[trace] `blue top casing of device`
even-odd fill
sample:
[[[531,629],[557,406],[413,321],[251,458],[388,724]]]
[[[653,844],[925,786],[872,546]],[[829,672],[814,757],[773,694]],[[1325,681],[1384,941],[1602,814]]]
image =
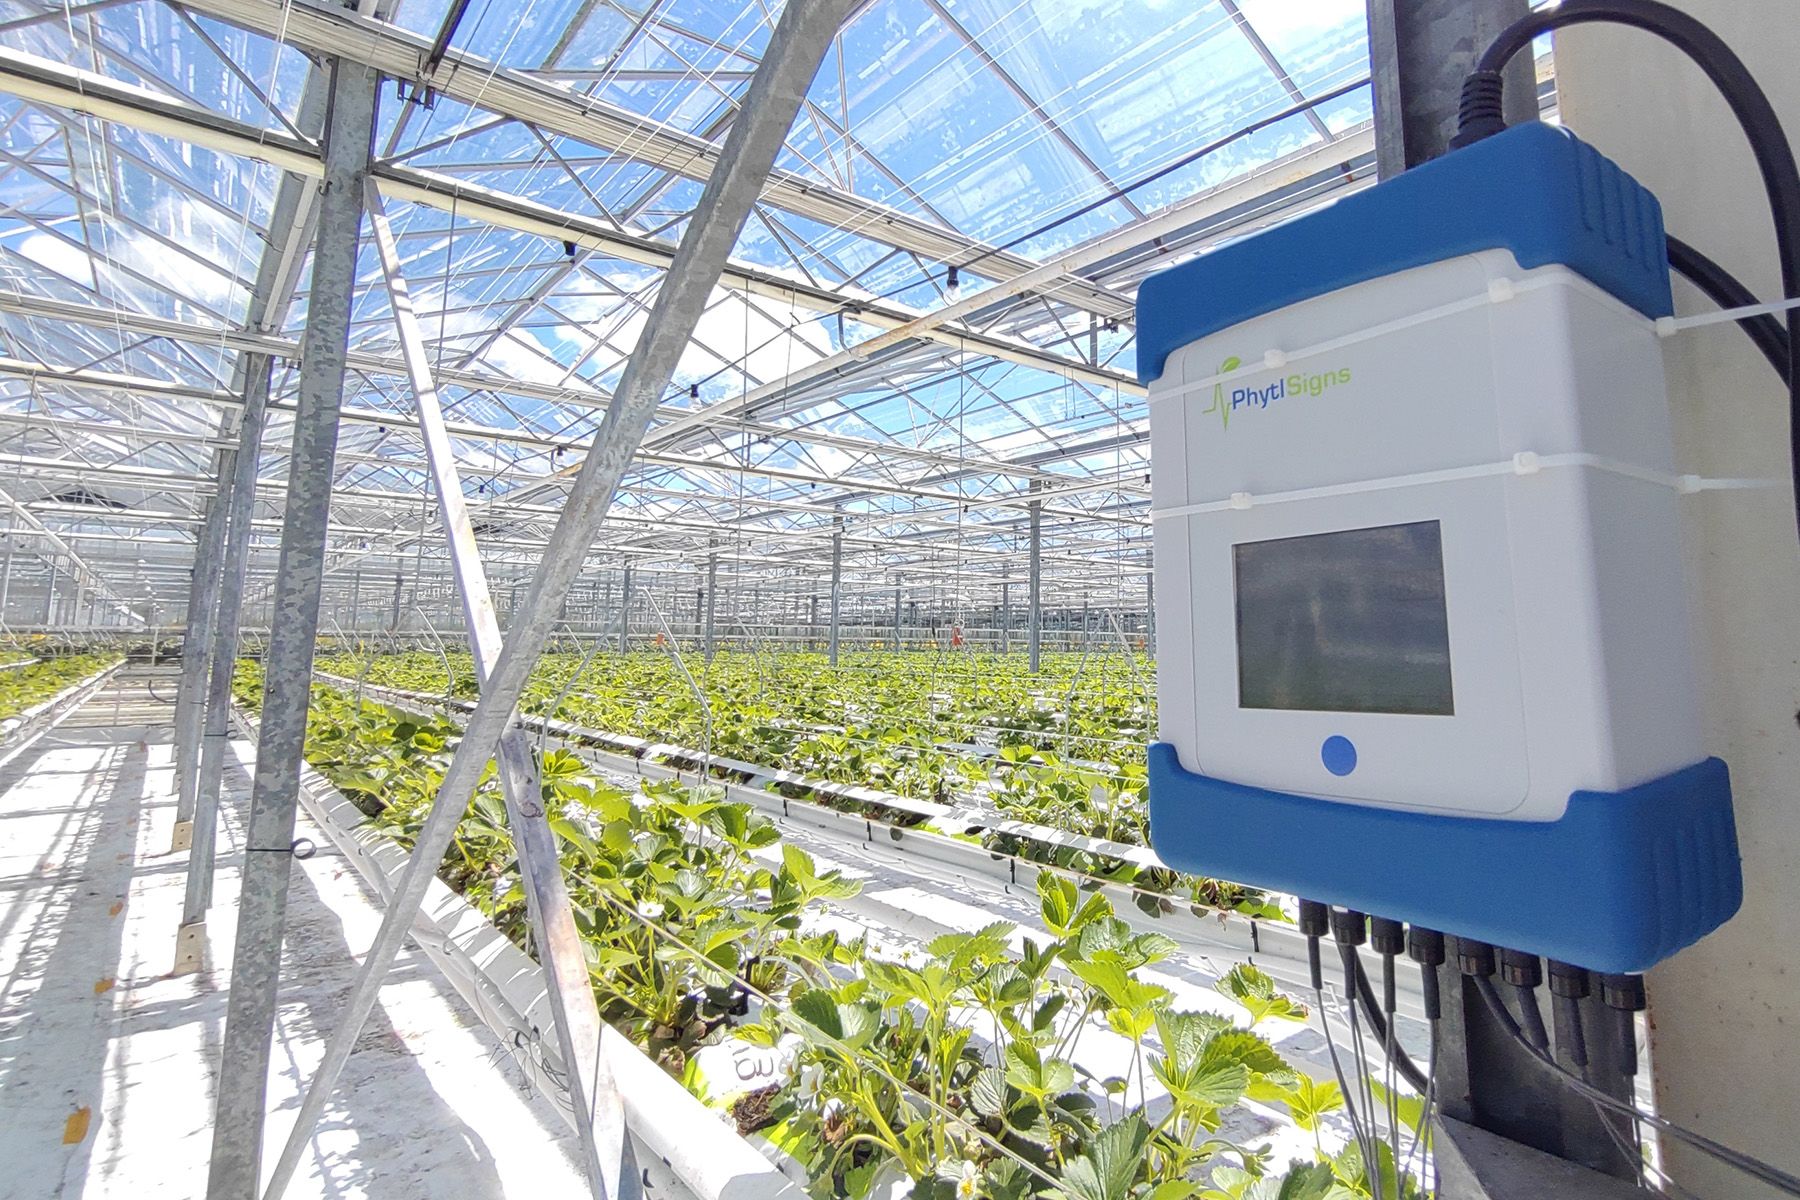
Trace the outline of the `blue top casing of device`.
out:
[[[1515,127],[1300,217],[1146,279],[1137,297],[1138,376],[1146,384],[1160,377],[1169,352],[1246,320],[1361,282],[1469,252],[1509,249],[1523,269],[1561,263],[1654,319],[1673,312],[1660,205],[1652,193],[1591,147],[1561,128],[1534,122]]]
[[[1727,768],[1713,758],[1618,793],[1576,792],[1559,821],[1528,821],[1440,815],[1282,793],[1208,777],[1183,769],[1172,746],[1158,743],[1148,750],[1150,835],[1156,854],[1175,869],[1286,892],[1608,972],[1640,972],[1721,925],[1740,907],[1742,886]],[[1474,251],[1506,249],[1524,269],[1561,263],[1652,319],[1672,313],[1664,230],[1656,197],[1611,162],[1564,130],[1531,122],[1459,150],[1364,192],[1150,278],[1140,288],[1137,316],[1140,379],[1158,379],[1170,352],[1241,322],[1361,282]]]

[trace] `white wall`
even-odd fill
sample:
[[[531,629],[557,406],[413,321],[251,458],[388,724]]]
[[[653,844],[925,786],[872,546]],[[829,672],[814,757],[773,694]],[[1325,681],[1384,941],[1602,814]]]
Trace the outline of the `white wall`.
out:
[[[1710,749],[1731,764],[1746,886],[1745,907],[1728,926],[1654,971],[1649,978],[1655,1082],[1664,1114],[1795,1173],[1800,1171],[1800,726],[1800,562],[1790,490],[1704,493],[1685,500]],[[1736,123],[1700,72],[1657,38],[1637,31],[1599,25],[1569,29],[1556,36],[1555,63],[1564,121],[1659,194],[1669,230],[1714,258],[1766,300],[1780,293],[1771,219],[1752,159]],[[1784,395],[1769,367],[1735,326],[1680,333],[1667,347],[1682,469],[1713,476],[1786,476],[1788,425]],[[1793,141],[1800,145],[1800,10],[1793,0],[1674,0],[1714,29],[1742,56],[1769,94]],[[1680,1183],[1710,1200],[1777,1195],[1679,1148],[1669,1154]],[[1708,303],[1678,282],[1677,311],[1700,312]]]

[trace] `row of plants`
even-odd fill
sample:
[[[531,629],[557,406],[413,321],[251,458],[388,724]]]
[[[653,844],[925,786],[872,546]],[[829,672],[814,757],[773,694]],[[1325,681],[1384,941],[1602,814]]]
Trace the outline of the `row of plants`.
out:
[[[11,719],[56,695],[118,661],[119,655],[112,651],[100,650],[41,659],[24,666],[0,672],[0,720]]]
[[[1372,1195],[1371,1171],[1353,1140],[1340,1148],[1322,1118],[1342,1105],[1341,1092],[1295,1071],[1256,1027],[1263,1021],[1304,1020],[1307,1011],[1248,964],[1229,972],[1219,989],[1242,1007],[1238,1019],[1185,1009],[1144,971],[1176,952],[1175,942],[1120,921],[1107,899],[1049,871],[1039,875],[1039,914],[1047,941],[1002,923],[907,950],[878,950],[818,919],[859,887],[781,840],[774,824],[714,788],[645,782],[632,794],[595,775],[578,755],[554,750],[540,759],[544,804],[555,830],[602,1015],[699,1096],[805,1169],[815,1200],[883,1195],[900,1183],[929,1200],[1021,1200],[1039,1195],[1096,1200],[1343,1200]],[[461,734],[456,725],[314,686],[308,728],[307,759],[389,835],[410,846]],[[443,878],[524,946],[525,902],[491,763],[440,867]],[[1219,1133],[1227,1112],[1247,1103],[1285,1112],[1315,1135],[1313,1159],[1286,1163]],[[709,1053],[762,1054],[779,1066],[745,1085],[704,1069]],[[1128,1040],[1128,1066],[1102,1077],[1089,1068],[1088,1043],[1111,1036]],[[1374,1168],[1387,1198],[1418,1195],[1384,1147]],[[262,691],[259,666],[246,661],[238,666],[238,699],[254,707]]]
[[[835,669],[822,654],[723,652],[689,669],[663,650],[590,658],[572,652],[543,655],[520,704],[524,712],[558,717],[596,730],[682,746],[831,783],[860,785],[918,800],[957,804],[1089,837],[1133,845],[1147,844],[1145,742],[1154,723],[1148,663],[1113,653],[1046,655],[1035,676],[1020,655],[871,651],[845,653]],[[985,827],[979,836],[986,847],[1139,889],[1146,909],[1179,900],[1278,920],[1282,910],[1262,894],[1219,881],[1192,879],[1088,848],[1050,844]],[[421,651],[372,655],[346,650],[320,657],[318,666],[331,674],[414,692],[473,700],[477,681],[469,655]],[[900,823],[923,821],[921,816],[891,810],[880,815]],[[812,793],[809,798],[847,808],[863,805]],[[808,795],[803,787],[789,786],[788,795]]]

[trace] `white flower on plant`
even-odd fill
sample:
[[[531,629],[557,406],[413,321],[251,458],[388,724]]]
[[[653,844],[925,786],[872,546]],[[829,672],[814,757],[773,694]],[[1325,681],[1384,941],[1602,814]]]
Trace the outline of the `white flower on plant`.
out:
[[[797,1094],[802,1102],[809,1101],[816,1097],[822,1089],[824,1077],[824,1069],[816,1064],[807,1064],[802,1066],[799,1075]]]
[[[960,1168],[960,1172],[956,1179],[956,1200],[976,1200],[981,1169],[971,1160],[962,1160]]]
[[[643,900],[637,907],[637,913],[643,920],[652,921],[661,918],[666,910],[665,905],[657,900]]]

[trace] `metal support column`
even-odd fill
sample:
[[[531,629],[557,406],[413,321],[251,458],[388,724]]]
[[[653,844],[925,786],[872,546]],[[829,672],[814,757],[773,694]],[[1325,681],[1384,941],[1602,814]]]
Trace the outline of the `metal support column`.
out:
[[[1444,1015],[1434,1062],[1441,1105],[1450,1117],[1621,1177],[1635,1177],[1638,1163],[1625,1157],[1593,1108],[1529,1060],[1495,1019],[1474,987],[1458,972],[1455,939],[1451,939],[1449,962],[1439,970]],[[1493,36],[1529,12],[1530,0],[1367,0],[1379,175],[1385,180],[1445,152],[1454,134],[1462,80]],[[1607,1035],[1609,1012],[1594,998],[1582,1001],[1591,1084],[1623,1098],[1630,1096],[1629,1082]],[[1509,123],[1533,120],[1538,113],[1530,56],[1520,54],[1509,67],[1505,96]],[[1571,1066],[1563,1049],[1567,1031],[1557,1027],[1555,1041],[1558,1057]]]
[[[1027,632],[1029,671],[1034,674],[1039,671],[1041,659],[1042,621],[1041,553],[1042,543],[1042,499],[1034,499],[1029,502],[1028,613]],[[1030,482],[1030,490],[1034,492],[1040,488],[1037,480]]]
[[[632,601],[631,563],[627,558],[622,565],[620,613],[619,621],[618,652],[622,655],[629,652],[629,630]]]
[[[894,590],[893,647],[896,652],[900,651],[903,647],[902,610],[902,589],[897,579]]]
[[[599,1050],[599,1021],[581,941],[558,860],[557,844],[541,801],[541,778],[525,731],[515,724],[506,729],[500,743],[500,780],[519,863],[531,926],[549,983],[549,997],[562,1060],[572,1066],[568,1085],[589,1178],[597,1194],[607,1196],[606,1182],[631,1169],[620,1100]],[[501,651],[502,638],[427,356],[401,269],[400,255],[375,184],[370,181],[366,193],[371,236],[379,252],[401,348],[415,396],[416,410],[476,670],[483,685]],[[269,1191],[279,1196],[294,1172],[307,1139],[290,1139],[275,1169]]]
[[[852,0],[792,0],[784,9],[658,291],[638,342],[614,391],[608,417],[582,466],[538,565],[524,610],[501,650],[448,767],[353,988],[338,1013],[338,1022],[304,1100],[290,1140],[306,1142],[377,1000],[378,993],[481,776],[501,742],[563,600],[607,514],[618,486],[668,389],[674,373],[811,82]],[[639,1181],[634,1174],[607,1181],[599,1190],[609,1200],[631,1200]]]
[[[226,523],[221,551],[219,604],[212,631],[207,688],[202,704],[202,732],[192,821],[182,923],[178,932],[174,974],[186,974],[201,970],[206,964],[207,939],[205,917],[211,901],[216,849],[217,816],[225,759],[229,746],[231,691],[237,651],[243,588],[255,508],[255,492],[273,363],[267,356],[251,355],[244,362],[245,400],[225,505]]]
[[[840,515],[836,518],[832,541],[832,564],[829,599],[829,628],[828,651],[829,662],[832,667],[838,666],[840,634],[842,546],[845,519]]]
[[[55,624],[55,614],[56,588],[58,573],[58,567],[56,557],[52,555],[46,558],[48,570],[46,595],[43,622],[44,626],[51,626]]]
[[[1010,599],[1011,582],[1003,575],[1001,586],[1001,614],[999,636],[999,653],[1003,655],[1010,653],[1011,612]]]
[[[704,635],[704,659],[708,664],[713,661],[715,649],[715,630],[717,590],[717,572],[718,564],[717,553],[709,554],[705,592]]]
[[[808,615],[805,650],[812,651],[817,645],[820,625],[819,616],[819,598],[816,592],[808,596]]]
[[[5,615],[9,600],[15,547],[15,539],[9,535],[6,539],[6,549],[3,566],[0,566],[0,625],[5,624]]]
[[[395,573],[390,615],[388,626],[390,632],[398,631],[401,617],[404,580],[404,572],[397,568]]]
[[[1147,658],[1154,660],[1156,653],[1155,588],[1154,563],[1145,575],[1146,598],[1145,637],[1145,651]]]
[[[255,1200],[259,1184],[270,1051],[292,858],[291,853],[324,564],[327,528],[362,211],[362,184],[370,164],[378,75],[366,67],[334,59],[324,146],[324,174],[306,322],[301,341],[301,366],[281,546],[265,669],[266,680],[247,834],[224,1045],[218,1087],[207,1200]]]
[[[1529,12],[1530,0],[1366,0],[1379,178],[1387,179],[1445,152],[1454,133],[1462,83],[1482,51],[1500,31]],[[1505,96],[1507,121],[1513,123],[1532,120],[1538,115],[1531,57],[1521,53],[1509,65]]]
[[[353,632],[359,628],[360,599],[362,578],[362,569],[359,565],[353,572],[348,617],[348,628]]]
[[[234,448],[222,447],[215,452],[212,474],[216,482],[195,550],[182,640],[181,663],[174,717],[174,749],[176,805],[172,850],[179,851],[190,846],[203,714],[203,698],[208,679],[208,661],[220,585],[220,559],[224,540],[230,479],[235,458]]]

